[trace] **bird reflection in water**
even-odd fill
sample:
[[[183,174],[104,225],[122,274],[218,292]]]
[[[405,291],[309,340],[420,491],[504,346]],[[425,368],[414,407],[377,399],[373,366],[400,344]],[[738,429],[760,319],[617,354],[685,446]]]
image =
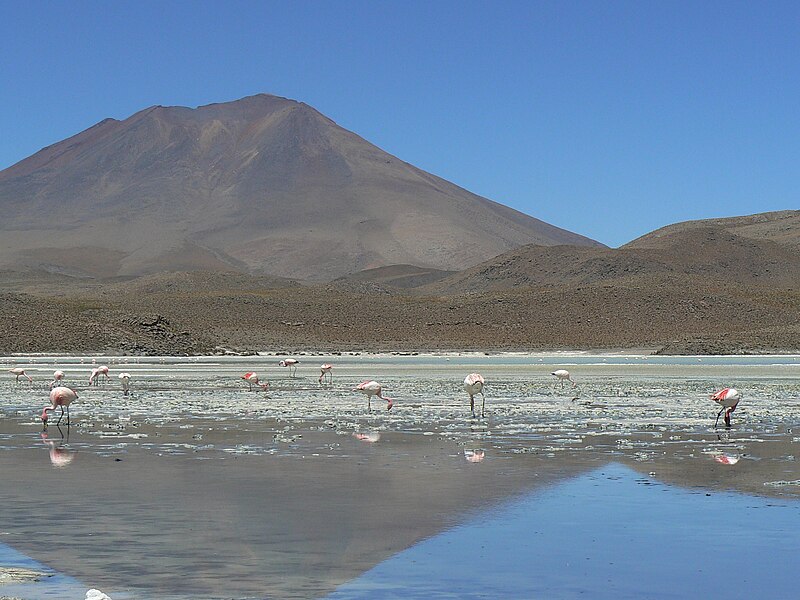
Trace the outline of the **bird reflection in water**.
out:
[[[466,461],[474,463],[482,462],[485,457],[485,451],[481,449],[477,449],[473,450],[464,449],[464,456]]]
[[[381,434],[378,432],[357,432],[353,433],[353,437],[361,441],[368,443],[374,443],[378,442],[381,438]]]
[[[52,465],[59,468],[65,467],[71,463],[75,457],[75,452],[62,447],[64,443],[68,441],[68,436],[69,430],[68,428],[66,438],[63,431],[57,424],[56,428],[60,435],[60,439],[50,439],[47,431],[41,432],[41,438],[43,442],[49,449],[49,455]]]
[[[731,465],[735,465],[741,459],[742,455],[738,453],[728,452],[717,450],[712,455],[713,459],[720,464]],[[718,440],[724,444],[732,446],[734,443],[731,439],[730,432],[727,431],[717,433]]]
[[[728,454],[722,453],[714,455],[714,460],[722,464],[729,465],[734,465],[739,462],[740,458],[738,455]]]

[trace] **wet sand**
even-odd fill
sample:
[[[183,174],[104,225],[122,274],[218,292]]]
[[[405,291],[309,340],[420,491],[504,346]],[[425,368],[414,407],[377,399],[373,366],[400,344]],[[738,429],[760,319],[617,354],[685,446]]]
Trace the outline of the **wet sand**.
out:
[[[112,381],[88,388],[89,359],[64,357],[4,358],[3,369],[19,363],[35,378],[33,384],[0,381],[0,503],[0,542],[115,598],[311,598],[323,596],[399,552],[455,526],[488,517],[509,501],[618,462],[656,481],[713,494],[737,491],[794,503],[800,499],[800,471],[794,458],[800,434],[800,365],[796,359],[653,359],[640,356],[433,356],[302,356],[298,376],[292,379],[273,357],[128,360],[122,364],[107,356],[95,360],[110,365]],[[79,393],[69,429],[51,426],[43,438],[39,416],[53,369],[60,368]],[[746,393],[730,430],[711,428],[717,410],[706,394],[725,385],[736,385]],[[461,380],[475,369],[487,377],[487,418],[471,419]],[[349,390],[367,377],[378,379],[396,403],[391,413],[378,398],[368,414],[364,397]],[[238,376],[253,369],[271,381],[270,393],[250,392]],[[566,364],[580,384],[574,389],[557,385],[548,371]],[[321,362],[334,363],[333,385],[325,388],[317,383]],[[116,375],[122,370],[132,373],[133,397],[123,397]]]

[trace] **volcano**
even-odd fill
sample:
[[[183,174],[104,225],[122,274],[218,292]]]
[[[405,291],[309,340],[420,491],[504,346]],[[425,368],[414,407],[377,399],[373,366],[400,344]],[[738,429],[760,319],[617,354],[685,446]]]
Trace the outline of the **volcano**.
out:
[[[388,154],[300,101],[262,94],[235,101],[192,108],[153,106],[122,120],[107,119],[74,136],[50,146],[0,172],[0,268],[37,269],[80,277],[134,276],[165,271],[217,270],[324,281],[361,270],[403,264],[429,269],[461,270],[525,244],[603,246],[597,242],[554,226],[470,192]]]

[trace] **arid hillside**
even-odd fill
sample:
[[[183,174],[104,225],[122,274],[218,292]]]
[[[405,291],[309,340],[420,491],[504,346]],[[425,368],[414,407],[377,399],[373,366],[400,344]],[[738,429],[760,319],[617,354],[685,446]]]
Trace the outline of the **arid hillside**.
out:
[[[0,173],[0,268],[44,270],[73,276],[102,278],[172,271],[232,271],[323,281],[370,268],[407,264],[429,269],[459,270],[525,244],[600,244],[476,195],[390,155],[301,102],[264,94],[196,108],[153,106],[120,121],[109,118],[72,137],[48,147]]]
[[[607,285],[622,286],[663,283],[685,288],[719,285],[724,287],[747,286],[778,288],[800,288],[800,249],[770,240],[739,236],[722,227],[705,226],[679,229],[663,236],[651,245],[627,245],[619,249],[560,246],[546,247],[531,245],[516,249],[490,260],[422,287],[419,292],[436,295],[507,290],[526,286],[572,286],[602,283]]]

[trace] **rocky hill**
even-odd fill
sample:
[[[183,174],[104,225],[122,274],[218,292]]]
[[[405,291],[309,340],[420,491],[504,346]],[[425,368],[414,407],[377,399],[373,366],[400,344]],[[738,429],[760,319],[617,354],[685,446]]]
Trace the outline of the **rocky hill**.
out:
[[[529,286],[574,286],[600,283],[613,286],[650,285],[672,285],[678,288],[705,287],[717,285],[727,288],[757,286],[800,289],[800,252],[790,244],[779,243],[768,238],[746,237],[733,233],[725,227],[706,225],[682,228],[667,232],[648,243],[644,240],[618,249],[608,249],[567,246],[546,247],[531,245],[516,249],[483,263],[420,288],[420,293],[446,295],[463,293],[497,291]]]

